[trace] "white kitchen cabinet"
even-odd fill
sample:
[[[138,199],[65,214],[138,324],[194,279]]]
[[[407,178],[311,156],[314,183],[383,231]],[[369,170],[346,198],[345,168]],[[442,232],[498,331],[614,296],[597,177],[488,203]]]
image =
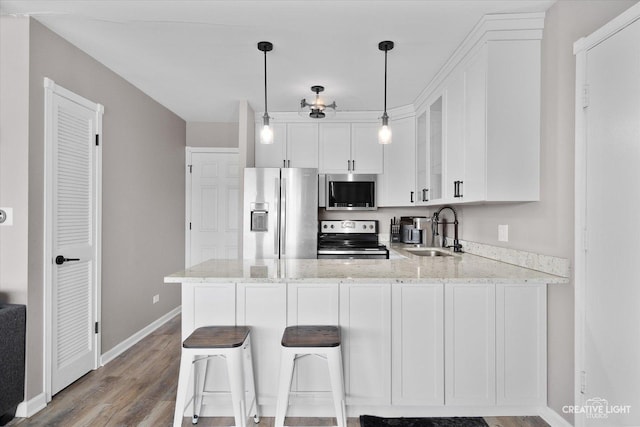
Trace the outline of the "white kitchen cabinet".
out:
[[[288,326],[297,325],[339,325],[339,288],[338,283],[306,283],[288,283],[287,290],[287,309],[288,313],[287,320]],[[327,361],[314,357],[304,357],[296,361],[295,369],[292,384],[292,391],[301,392],[331,392]]]
[[[416,205],[424,205],[428,200],[429,178],[429,170],[427,148],[428,150],[428,111],[419,112],[416,118],[416,158],[415,162],[416,174],[416,182],[415,189],[418,195],[415,202]]]
[[[348,123],[321,123],[319,126],[319,173],[348,173],[351,168],[351,125]]]
[[[355,173],[364,174],[382,174],[384,170],[383,155],[383,145],[378,143],[378,131],[380,127],[380,123],[353,123],[351,126],[351,148],[352,164],[351,171]]]
[[[390,120],[390,124],[393,134],[393,140],[392,144],[383,145],[384,168],[385,173],[379,176],[378,184],[381,189],[381,194],[379,206],[383,207],[394,206],[409,206],[414,205],[416,200],[415,185],[415,165],[414,161],[416,129],[415,124],[415,117],[407,117],[396,120]]]
[[[281,167],[314,168],[318,167],[318,123],[272,123],[274,134],[274,144],[261,144],[259,140],[259,134],[262,124],[257,124],[256,129],[255,160],[256,167]]]
[[[502,40],[487,42],[464,63],[464,165],[463,174],[448,176],[447,187],[453,190],[453,197],[460,202],[495,201],[539,201],[540,111],[540,40]]]
[[[497,340],[496,344],[497,390],[497,405],[546,405],[546,285],[498,284],[496,288],[496,322]]]
[[[416,165],[418,171],[416,175],[416,204],[425,205],[442,203],[444,196],[444,179],[446,170],[444,166],[445,142],[445,120],[444,107],[445,101],[443,92],[437,92],[435,96],[428,101],[426,110],[419,115],[417,120]]]
[[[392,284],[392,358],[394,362],[392,368],[392,405],[444,405],[444,301],[442,284]]]
[[[319,131],[320,136],[319,149],[319,172],[327,174],[337,173],[379,174],[383,172],[383,147],[377,141],[378,123],[321,123]]]
[[[287,125],[287,167],[304,168],[318,168],[318,123],[292,123]]]
[[[391,399],[391,288],[389,283],[366,284],[356,283],[340,283],[340,324],[341,328],[347,405],[390,405]]]
[[[204,326],[219,325],[234,326],[236,322],[236,311],[235,307],[236,295],[236,283],[211,284],[207,283],[186,285],[182,287],[182,340],[186,339],[195,329]],[[207,363],[207,377],[205,381],[205,389],[214,392],[230,392],[226,362],[221,358],[212,358]],[[224,405],[224,401],[214,401],[214,396],[208,396],[205,402]],[[196,368],[201,376],[205,370],[200,363]]]
[[[496,404],[496,369],[495,284],[446,284],[445,293],[445,405],[487,406]]]
[[[280,342],[286,325],[287,307],[287,288],[285,283],[237,283],[237,324],[251,327],[252,348],[258,398],[260,405],[275,405],[277,395],[281,347]]]
[[[465,178],[465,81],[465,75],[462,69],[458,69],[452,74],[447,82],[445,92],[446,92],[445,113],[446,120],[445,125],[446,140],[445,149],[445,168],[446,176],[443,188],[443,199],[450,203],[455,203],[460,200],[454,197],[457,187],[464,184]],[[463,184],[455,184],[459,182],[463,182]]]

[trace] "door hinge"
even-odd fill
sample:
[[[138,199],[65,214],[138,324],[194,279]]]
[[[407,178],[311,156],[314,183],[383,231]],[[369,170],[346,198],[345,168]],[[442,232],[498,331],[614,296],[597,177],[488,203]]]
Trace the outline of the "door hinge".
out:
[[[585,394],[586,392],[586,385],[587,387],[586,380],[586,373],[585,371],[581,371],[580,374],[580,392],[581,394]]]
[[[189,169],[189,173],[192,173],[192,166],[194,165],[188,165]]]
[[[95,137],[95,145],[98,146],[99,146],[99,134],[96,134]]]
[[[587,108],[589,105],[589,86],[587,85],[583,85],[582,92],[582,106],[583,108]]]
[[[97,322],[95,322],[94,329],[95,334],[98,334],[99,330],[99,323]]]

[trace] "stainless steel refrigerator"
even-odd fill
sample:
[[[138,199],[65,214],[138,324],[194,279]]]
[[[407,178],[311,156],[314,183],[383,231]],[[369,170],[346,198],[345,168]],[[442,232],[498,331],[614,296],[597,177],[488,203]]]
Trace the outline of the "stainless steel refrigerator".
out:
[[[243,259],[317,258],[318,170],[311,168],[245,168],[244,177],[243,232]]]

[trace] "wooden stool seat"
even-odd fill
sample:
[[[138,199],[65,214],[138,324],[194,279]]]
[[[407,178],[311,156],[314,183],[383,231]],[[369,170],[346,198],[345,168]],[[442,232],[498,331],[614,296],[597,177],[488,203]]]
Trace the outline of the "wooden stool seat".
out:
[[[196,329],[183,343],[183,348],[227,348],[240,347],[244,342],[250,331],[250,328],[245,326],[207,326]]]
[[[341,344],[340,328],[334,326],[307,325],[303,326],[291,326],[286,328],[283,334],[281,345],[285,347],[335,347]]]

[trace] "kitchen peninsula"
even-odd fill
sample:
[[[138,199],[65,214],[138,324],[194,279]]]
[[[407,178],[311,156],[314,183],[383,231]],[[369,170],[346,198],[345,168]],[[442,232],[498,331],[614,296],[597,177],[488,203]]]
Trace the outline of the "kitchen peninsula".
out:
[[[259,402],[265,416],[273,416],[276,398],[281,334],[286,326],[298,324],[337,324],[342,328],[348,416],[367,414],[387,416],[490,415],[536,415],[546,404],[546,285],[569,283],[565,278],[469,254],[429,257],[414,255],[401,246],[392,247],[401,259],[379,260],[290,259],[284,260],[211,260],[165,277],[165,283],[182,283],[182,336],[186,338],[195,328],[205,325],[250,325],[253,330],[253,351]],[[301,394],[293,399],[289,415],[333,416],[330,400],[323,392],[330,390],[325,364],[310,357],[299,361],[291,388]],[[203,416],[223,414],[212,405],[204,408]],[[224,373],[222,364],[211,368],[212,375]]]

